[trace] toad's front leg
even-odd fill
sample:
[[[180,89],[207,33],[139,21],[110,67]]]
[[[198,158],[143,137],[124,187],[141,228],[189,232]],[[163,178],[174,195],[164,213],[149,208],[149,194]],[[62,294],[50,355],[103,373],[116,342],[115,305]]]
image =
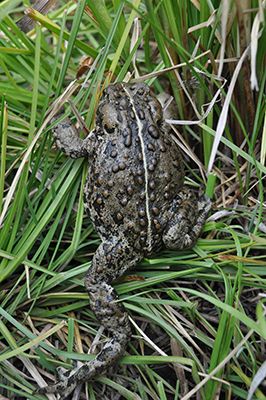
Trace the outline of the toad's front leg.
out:
[[[133,267],[142,257],[133,255],[130,246],[122,239],[116,238],[111,241],[102,243],[97,250],[93,259],[91,268],[89,269],[85,279],[85,285],[90,297],[90,305],[100,323],[106,328],[110,335],[110,340],[106,343],[101,351],[94,360],[86,363],[72,371],[60,381],[54,385],[40,389],[38,393],[53,393],[58,395],[60,399],[66,398],[75,388],[80,383],[94,379],[97,376],[106,373],[110,366],[114,364],[123,354],[127,343],[131,335],[131,331],[127,313],[121,303],[116,302],[117,296],[112,286],[110,285],[112,281],[120,276],[129,268]]]
[[[57,124],[52,130],[53,135],[57,146],[60,150],[64,151],[64,153],[72,158],[77,158],[82,157],[89,156],[95,144],[96,138],[93,130],[83,141],[79,136],[79,131],[72,122],[69,118],[66,118],[62,121],[57,123]]]

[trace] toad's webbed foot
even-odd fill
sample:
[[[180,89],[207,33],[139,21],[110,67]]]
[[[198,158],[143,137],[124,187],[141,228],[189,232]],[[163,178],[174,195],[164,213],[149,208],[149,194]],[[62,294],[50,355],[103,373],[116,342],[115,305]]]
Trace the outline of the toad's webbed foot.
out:
[[[91,381],[99,375],[106,373],[109,366],[122,355],[126,342],[128,339],[128,335],[124,334],[123,337],[114,338],[104,346],[102,350],[95,359],[80,366],[70,371],[60,373],[60,379],[57,383],[38,389],[37,393],[44,394],[53,394],[57,396],[57,399],[66,399],[78,385],[87,381]]]
[[[75,388],[76,385],[75,384],[72,388],[68,381],[67,378],[66,380],[60,381],[53,385],[45,386],[47,387],[40,388],[37,390],[36,391],[37,394],[53,394],[55,395],[57,399],[63,399],[67,398],[70,394]]]
[[[59,381],[62,381],[66,379],[70,376],[72,370],[71,369],[67,369],[63,367],[57,367],[56,370]],[[76,366],[76,363],[75,364]]]

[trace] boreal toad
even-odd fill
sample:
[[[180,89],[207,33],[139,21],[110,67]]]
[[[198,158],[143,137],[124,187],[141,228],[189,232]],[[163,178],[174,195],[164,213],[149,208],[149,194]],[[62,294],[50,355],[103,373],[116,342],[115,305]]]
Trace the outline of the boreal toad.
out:
[[[135,84],[117,83],[108,87],[103,94],[96,115],[96,127],[85,140],[81,140],[75,127],[67,120],[60,122],[54,130],[57,146],[72,158],[89,157],[88,177],[85,187],[85,204],[95,228],[102,241],[93,258],[92,263],[85,278],[85,285],[90,298],[90,305],[101,325],[108,331],[110,338],[95,359],[69,372],[61,375],[61,380],[54,385],[41,389],[41,393],[57,393],[61,399],[67,397],[79,383],[92,379],[97,375],[105,373],[109,368],[123,353],[131,335],[131,330],[127,313],[121,303],[116,302],[117,296],[112,286],[112,282],[138,263],[144,257],[149,256],[164,246],[169,249],[182,249],[193,246],[206,219],[211,203],[203,196],[197,196],[184,185],[184,173],[183,164],[178,147],[171,137],[169,127],[164,123],[162,107],[147,85],[142,83]]]

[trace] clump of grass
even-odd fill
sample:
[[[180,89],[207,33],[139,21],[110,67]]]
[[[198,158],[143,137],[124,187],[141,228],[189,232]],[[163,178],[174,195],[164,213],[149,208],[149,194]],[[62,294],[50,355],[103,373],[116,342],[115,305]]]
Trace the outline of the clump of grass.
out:
[[[187,172],[187,183],[195,187],[207,184],[207,192],[213,199],[212,213],[197,244],[193,249],[180,252],[161,251],[155,258],[143,260],[134,273],[138,277],[125,279],[114,284],[121,300],[130,313],[134,332],[127,354],[121,361],[115,374],[100,379],[81,388],[81,397],[99,398],[154,399],[191,399],[196,393],[203,399],[246,399],[249,391],[249,398],[264,399],[265,359],[265,261],[266,234],[265,217],[265,68],[263,3],[257,0],[246,2],[193,1],[185,2],[139,0],[130,2],[77,1],[61,2],[46,17],[33,10],[30,15],[37,23],[34,30],[25,35],[15,23],[22,15],[21,2],[10,0],[0,3],[0,37],[1,151],[0,196],[1,225],[0,240],[0,303],[0,393],[9,398],[43,398],[33,393],[37,385],[44,385],[54,379],[56,366],[71,367],[73,362],[91,359],[90,349],[99,327],[89,306],[83,283],[83,276],[99,243],[83,207],[82,190],[86,176],[85,162],[68,160],[56,151],[50,134],[51,118],[64,104],[64,115],[73,115],[73,108],[82,116],[88,129],[93,128],[95,111],[102,89],[111,81],[147,76],[147,81],[158,95],[164,91],[173,96],[178,125],[174,125],[176,137],[182,146]],[[76,81],[80,60],[84,55],[91,58],[85,74]],[[203,115],[218,90],[222,91],[208,113]]]

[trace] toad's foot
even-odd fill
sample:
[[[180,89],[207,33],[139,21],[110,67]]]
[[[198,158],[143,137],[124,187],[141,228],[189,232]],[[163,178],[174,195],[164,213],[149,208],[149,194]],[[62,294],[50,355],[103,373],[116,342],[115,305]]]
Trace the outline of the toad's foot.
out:
[[[66,399],[76,387],[78,385],[87,381],[91,381],[97,376],[101,374],[106,373],[110,366],[116,360],[122,355],[126,343],[128,339],[128,332],[123,333],[125,334],[120,333],[117,335],[104,346],[102,350],[95,359],[80,366],[70,371],[60,371],[60,380],[56,384],[44,387],[37,390],[37,393],[44,394],[55,394],[58,399]]]
[[[60,381],[63,380],[67,379],[69,376],[71,372],[71,371],[62,367],[57,367],[56,370],[58,376]]]
[[[40,388],[35,392],[38,394],[54,394],[58,400],[61,399],[66,399],[76,387],[75,383],[71,386],[68,381],[67,378],[66,380],[57,382],[56,384]]]

